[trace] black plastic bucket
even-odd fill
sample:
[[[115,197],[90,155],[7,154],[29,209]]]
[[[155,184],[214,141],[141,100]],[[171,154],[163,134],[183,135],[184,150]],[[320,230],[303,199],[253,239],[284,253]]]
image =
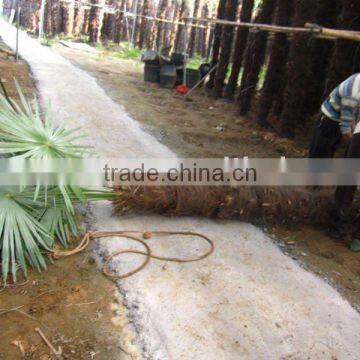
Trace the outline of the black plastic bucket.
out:
[[[186,73],[186,86],[189,88],[191,88],[195,86],[200,80],[200,74],[199,70],[187,68]]]
[[[171,60],[174,65],[178,68],[178,67],[182,67],[184,64],[184,55],[179,53],[173,53],[171,56]]]
[[[171,89],[175,87],[176,81],[176,67],[173,65],[163,65],[162,67],[161,65],[160,78],[160,85],[165,88]]]
[[[158,83],[160,82],[160,69],[161,69],[159,65],[154,65],[146,64],[144,68],[144,80],[145,82]]]

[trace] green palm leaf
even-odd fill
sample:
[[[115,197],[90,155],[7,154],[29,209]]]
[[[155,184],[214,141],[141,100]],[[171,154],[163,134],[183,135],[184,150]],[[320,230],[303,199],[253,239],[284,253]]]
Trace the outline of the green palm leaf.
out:
[[[15,282],[18,268],[19,266],[26,276],[27,274],[26,261],[34,268],[38,270],[46,269],[46,263],[40,250],[50,251],[53,246],[53,239],[46,230],[40,223],[31,213],[32,208],[27,201],[23,202],[17,200],[7,193],[0,196],[0,234],[1,238],[0,247],[2,263],[2,272],[3,282],[5,283],[8,274],[10,271]],[[33,206],[37,206],[34,202]]]
[[[12,189],[0,189],[0,250],[3,282],[5,285],[9,272],[15,282],[19,267],[27,277],[26,263],[39,271],[46,268],[46,263],[42,252],[52,251],[56,237],[64,247],[69,245],[70,237],[78,234],[78,228],[75,216],[74,204],[88,201],[105,200],[110,200],[114,199],[114,193],[107,189],[88,189],[75,186],[32,186],[20,190]],[[63,126],[54,126],[48,117],[43,121],[36,98],[31,103],[27,101],[17,84],[21,105],[11,100],[11,105],[4,96],[0,93],[0,155],[27,158],[41,159],[50,158],[81,158],[90,153],[89,148],[73,143],[81,138],[77,129],[68,130]]]

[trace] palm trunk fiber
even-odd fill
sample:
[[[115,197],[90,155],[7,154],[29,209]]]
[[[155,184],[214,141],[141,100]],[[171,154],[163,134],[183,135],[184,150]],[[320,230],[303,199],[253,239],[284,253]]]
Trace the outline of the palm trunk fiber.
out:
[[[175,51],[179,53],[184,51],[184,26],[178,26],[177,29],[175,41],[175,46],[174,44]],[[188,2],[187,0],[182,0],[180,7],[179,14],[179,20],[189,15],[189,11]]]
[[[234,31],[234,27],[230,26],[225,26],[222,31],[220,50],[219,60],[214,83],[215,97],[217,98],[221,98],[223,94],[223,89],[227,71],[230,59],[232,47],[232,42]],[[227,0],[225,11],[225,19],[231,21],[235,21],[236,17],[237,8],[238,2],[237,0]]]
[[[191,26],[190,33],[189,41],[188,54],[191,59],[194,55],[195,51],[195,40],[197,32],[197,28]],[[200,0],[194,0],[194,8],[192,17],[197,18],[199,17],[200,5]]]
[[[151,20],[151,23],[149,33],[149,44],[148,48],[154,50],[156,49],[156,41],[158,26],[157,27],[157,22],[153,20]],[[157,12],[157,9],[156,2],[152,2],[151,7],[151,12],[152,16],[156,16]]]
[[[328,96],[333,89],[353,73],[360,71],[360,47],[359,43],[346,40],[337,40],[335,46],[331,59],[325,91],[325,96]],[[342,9],[338,24],[338,28],[351,30],[360,31],[360,0],[342,0]]]
[[[281,135],[290,138],[294,138],[296,129],[300,123],[304,121],[303,110],[304,100],[307,95],[308,85],[310,77],[310,52],[309,41],[310,39],[308,35],[296,34],[291,41],[287,66],[287,82],[284,93],[283,106],[283,110],[281,116]],[[307,22],[314,23],[314,10],[312,0],[299,0],[295,2],[294,11],[294,16],[292,24],[295,27],[301,27]]]
[[[232,70],[227,84],[224,91],[224,97],[230,100],[234,99],[236,89],[238,84],[238,80],[243,59],[243,57],[248,37],[249,29],[247,28],[239,27],[237,30],[236,40],[235,45],[232,62]],[[241,8],[240,17],[240,22],[250,22],[254,5],[254,0],[243,0]]]
[[[63,31],[65,36],[71,36],[73,32],[74,22],[75,4],[74,0],[72,0],[69,2],[63,3]]]
[[[134,44],[136,44],[139,48],[140,34],[141,28],[141,24],[144,19],[140,16],[137,16],[135,22],[134,40]],[[138,0],[138,5],[136,10],[134,7],[134,11],[137,14],[141,15],[143,6],[143,0]],[[135,8],[135,5],[134,6]]]
[[[175,38],[177,31],[177,25],[175,24],[169,24],[169,32],[167,36],[167,45],[169,48],[169,53],[173,52],[175,45]],[[173,4],[172,14],[171,19],[172,17],[173,22],[175,22],[179,21],[179,5],[177,1],[174,1]]]
[[[82,29],[82,34],[84,35],[88,35],[89,33],[89,28],[90,10],[86,9],[84,11],[84,19]]]
[[[27,0],[26,3],[22,4],[22,9],[23,13],[21,16],[21,21],[23,25],[24,26],[32,33],[36,33],[39,20],[39,15],[40,3],[37,2],[39,1],[33,0]],[[16,2],[12,2],[11,5],[8,10],[10,15],[10,8],[15,10],[16,6]]]
[[[123,25],[124,19],[124,15],[123,11],[125,7],[125,1],[127,0],[120,0],[122,1],[118,1],[117,4],[116,9],[119,10],[115,15],[115,21],[114,38],[114,42],[119,44],[121,40],[122,27]]]
[[[164,41],[165,23],[160,21],[159,20],[157,27],[157,33],[156,44],[158,51],[163,45]],[[161,19],[165,19],[168,6],[169,6],[169,0],[160,0],[158,11],[158,18]]]
[[[271,44],[271,50],[264,83],[260,96],[259,103],[259,111],[257,117],[257,121],[260,125],[267,126],[267,119],[274,99],[280,96],[281,85],[284,81],[284,74],[286,70],[286,63],[288,55],[288,43],[287,34],[281,33],[276,33]],[[277,0],[277,10],[275,20],[275,24],[281,26],[289,26],[293,2],[293,0]]]
[[[240,111],[240,115],[246,115],[250,111],[252,100],[255,94],[260,72],[264,62],[266,50],[266,46],[268,37],[268,33],[264,31],[258,31],[249,38],[245,55],[243,74],[240,87],[239,101]],[[257,16],[255,20],[256,23],[269,24],[271,23],[276,2],[276,0],[264,0]]]
[[[141,50],[144,46],[148,49],[148,44],[147,40],[148,36],[148,19],[144,18],[143,17],[141,24],[139,42],[139,47]],[[144,16],[149,16],[150,14],[150,0],[144,0],[144,1],[141,13]]]
[[[114,37],[114,25],[115,19],[113,14],[112,14],[106,13],[108,14],[104,14],[103,24],[101,36],[105,39],[109,41],[113,39]]]
[[[117,200],[115,200],[115,208],[121,212],[131,209],[147,210],[169,216],[200,216],[223,219],[234,219],[258,223],[275,224],[326,224],[333,200],[333,191],[329,189],[313,190],[309,188],[256,187],[186,186],[139,186],[134,188],[129,187],[117,189]],[[354,210],[358,207],[360,199],[356,199]]]
[[[52,15],[53,0],[49,0],[46,2],[45,13],[44,27],[46,35],[52,35],[53,31],[53,13]]]
[[[100,37],[102,28],[104,12],[103,7],[91,7],[89,17],[89,42],[94,43],[96,43],[100,41]],[[104,6],[105,2],[105,0],[92,0],[91,3],[95,5]]]
[[[74,22],[74,26],[73,30],[74,36],[80,36],[81,34],[84,22],[84,14],[85,16],[84,8],[80,5],[79,5],[75,7]]]
[[[209,33],[210,28],[207,26],[206,29],[201,29],[200,50],[202,58],[206,58],[209,44]],[[211,18],[212,16],[212,11],[211,4],[210,0],[205,0],[204,3],[201,16],[203,18]],[[208,24],[204,23],[205,26]]]
[[[212,68],[218,64],[219,55],[220,51],[221,36],[223,28],[223,26],[218,24],[216,24],[213,33],[213,44],[212,55],[211,66]],[[218,6],[217,15],[217,19],[224,19],[225,11],[226,0],[220,0]],[[212,89],[214,86],[216,72],[214,71],[210,74],[209,80],[206,85],[208,89]]]
[[[334,47],[334,42],[315,38],[312,40],[311,49],[311,64],[310,68],[311,74],[307,95],[304,106],[304,115],[307,119],[318,112],[322,101],[325,88],[325,82],[328,71],[329,60],[330,60],[332,51]],[[337,18],[340,8],[340,0],[318,0],[318,4],[316,18],[316,23],[322,26],[332,28],[336,28]]]

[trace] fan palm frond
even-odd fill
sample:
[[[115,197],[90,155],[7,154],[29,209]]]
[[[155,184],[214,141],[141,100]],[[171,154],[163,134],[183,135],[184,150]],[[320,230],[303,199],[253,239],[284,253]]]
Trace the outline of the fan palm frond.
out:
[[[25,158],[80,158],[89,153],[89,147],[76,144],[74,142],[82,138],[78,128],[67,130],[64,125],[55,126],[46,115],[44,122],[39,110],[39,106],[36,97],[31,103],[26,100],[19,86],[17,84],[20,100],[21,98],[21,107],[14,101],[10,104],[4,95],[0,94],[0,154],[9,155]]]
[[[2,193],[0,197],[0,248],[2,263],[2,274],[4,284],[10,271],[15,282],[19,266],[26,276],[27,274],[26,262],[30,264],[30,266],[38,270],[46,269],[46,262],[41,252],[42,250],[49,251],[52,249],[54,241],[45,228],[31,213],[38,205],[35,202],[30,204],[28,201],[21,202],[10,195],[12,194]]]
[[[19,268],[27,275],[26,263],[39,271],[46,268],[46,262],[42,252],[52,251],[57,238],[65,248],[69,243],[71,235],[77,235],[78,228],[75,215],[74,204],[99,200],[113,200],[114,194],[110,189],[88,189],[75,186],[63,186],[33,186],[24,188],[20,190],[0,188],[0,251],[3,283],[5,284],[9,273],[12,275],[14,282]],[[52,158],[82,158],[89,153],[89,148],[75,143],[82,137],[76,129],[68,130],[63,126],[54,126],[49,118],[40,114],[38,103],[35,98],[32,103],[27,101],[17,84],[21,105],[13,101],[10,102],[0,93],[0,155],[27,158],[41,159]]]

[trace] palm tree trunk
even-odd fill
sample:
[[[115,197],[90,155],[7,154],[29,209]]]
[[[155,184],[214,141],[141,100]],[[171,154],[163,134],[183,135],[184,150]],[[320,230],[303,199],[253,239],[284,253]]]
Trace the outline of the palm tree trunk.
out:
[[[116,12],[115,19],[115,25],[114,42],[119,44],[121,40],[121,31],[124,20],[124,14],[122,11],[124,10],[125,0],[118,1],[120,0],[117,1],[116,9],[121,11]]]
[[[90,10],[89,19],[89,42],[94,43],[100,42],[100,38],[103,21],[104,13],[103,7],[96,7],[92,6]],[[105,2],[105,0],[91,0],[91,3],[95,5],[104,6]]]
[[[207,58],[207,53],[209,42],[209,37],[210,29],[208,26],[204,29],[201,29],[201,30],[200,51],[203,58]],[[211,18],[212,16],[212,4],[210,0],[205,0],[204,3],[201,17],[204,18]],[[207,26],[206,22],[204,25]]]
[[[71,36],[73,32],[74,22],[74,18],[75,4],[74,0],[72,0],[69,2],[63,3],[63,23],[64,35],[67,36]]]
[[[141,24],[143,20],[144,22],[144,20],[141,16],[137,16],[135,20],[134,42],[138,47],[139,45],[140,38]],[[134,12],[139,15],[143,14],[142,13],[143,4],[144,0],[138,0],[138,5],[136,10],[134,7]]]
[[[157,31],[156,46],[159,50],[162,46],[164,41],[165,23],[160,21],[159,21],[157,25]],[[169,0],[160,0],[158,10],[158,18],[161,19],[165,19],[166,15],[166,12],[169,5]]]
[[[223,27],[222,25],[216,24],[213,33],[213,44],[212,55],[211,66],[212,68],[218,64],[220,50],[221,36]],[[224,19],[225,11],[226,0],[220,0],[219,3],[217,11],[217,19]],[[216,72],[214,71],[213,71],[210,76],[206,86],[208,89],[212,89],[214,86]]]
[[[177,29],[175,41],[175,51],[178,52],[182,52],[184,47],[183,37],[184,31],[184,27],[182,26],[178,26]],[[180,20],[184,17],[188,16],[189,14],[188,0],[182,0],[180,7],[179,14],[179,20]]]
[[[259,111],[257,117],[258,124],[267,125],[267,118],[275,98],[280,98],[279,93],[281,85],[284,81],[284,75],[286,71],[286,62],[288,55],[288,47],[289,49],[287,34],[281,33],[276,33],[271,44],[271,50],[264,83],[260,96],[259,103]],[[277,11],[275,19],[275,24],[281,26],[289,26],[293,4],[293,0],[277,0]]]
[[[265,59],[266,47],[268,37],[268,33],[264,31],[258,31],[250,37],[247,46],[244,62],[244,68],[240,88],[239,102],[240,108],[240,115],[245,115],[250,111],[252,100],[255,94],[259,78],[259,75]],[[269,24],[271,23],[276,4],[276,0],[264,0],[260,8],[255,20],[256,23]]]
[[[330,62],[330,67],[328,72],[328,76],[324,93],[325,97],[340,83],[352,74],[360,71],[360,65],[359,58],[360,54],[359,43],[346,40],[337,40],[334,49]],[[342,0],[342,7],[341,16],[339,17],[338,28],[351,30],[360,31],[360,0]]]
[[[46,2],[45,13],[45,17],[44,26],[45,32],[47,35],[51,35],[53,31],[53,13],[52,15],[53,0],[49,0]]]
[[[175,38],[177,31],[177,29],[178,25],[174,24],[169,24],[170,26],[167,45],[168,45],[170,54],[172,52],[175,46]],[[172,19],[174,23],[175,22],[179,21],[179,3],[175,0],[173,3]]]
[[[84,35],[88,35],[89,33],[89,28],[90,10],[88,9],[84,9],[84,19],[82,27],[82,29],[81,33]]]
[[[149,43],[148,49],[153,49],[153,51],[156,47],[156,40],[158,27],[158,23],[152,20],[151,19],[150,31],[149,29],[148,45]],[[151,5],[151,17],[156,16],[157,12],[157,6],[156,1],[153,1]]]
[[[190,31],[189,42],[188,53],[190,58],[193,57],[195,48],[195,38],[196,36],[197,28],[193,27],[191,27]],[[199,17],[200,4],[200,0],[194,0],[194,8],[192,17],[197,18]]]
[[[311,73],[310,80],[309,78],[308,94],[305,100],[304,107],[304,115],[306,118],[318,112],[322,101],[325,88],[325,82],[328,70],[329,62],[334,45],[334,41],[324,41],[324,40],[316,38],[312,40],[310,57],[311,61],[310,69]],[[332,28],[336,28],[337,16],[340,10],[340,0],[318,0],[318,4],[316,18],[316,24],[326,27]]]
[[[214,87],[215,91],[215,95],[218,99],[223,96],[223,91],[224,83],[230,59],[233,41],[234,27],[230,26],[225,26],[222,32],[219,61],[216,73]],[[231,21],[235,21],[236,17],[237,8],[238,0],[227,0],[225,11],[225,19]]]
[[[232,67],[231,75],[227,84],[224,91],[224,97],[231,100],[234,98],[235,92],[238,84],[238,80],[243,58],[247,40],[248,38],[249,29],[240,27],[237,30],[237,34],[233,56]],[[250,22],[254,5],[254,0],[243,0],[241,8],[240,19],[241,22]]]
[[[148,47],[148,45],[147,41],[149,28],[148,27],[149,23],[149,19],[143,18],[141,24],[140,35],[139,42],[139,46],[141,49],[145,46]],[[144,0],[144,1],[141,14],[144,16],[150,16],[150,8],[151,0]]]
[[[283,104],[283,110],[281,116],[281,134],[286,137],[294,138],[296,129],[299,124],[304,121],[303,110],[304,100],[307,95],[307,91],[310,72],[310,62],[309,35],[295,34],[291,40],[287,65],[287,81],[284,93]],[[302,27],[307,22],[314,22],[315,18],[315,13],[312,0],[297,0],[294,6],[294,14],[292,26],[297,27]]]
[[[74,22],[74,26],[73,33],[74,31],[74,36],[80,36],[82,29],[84,21],[84,16],[85,14],[84,9],[79,3],[78,6],[75,7]]]

